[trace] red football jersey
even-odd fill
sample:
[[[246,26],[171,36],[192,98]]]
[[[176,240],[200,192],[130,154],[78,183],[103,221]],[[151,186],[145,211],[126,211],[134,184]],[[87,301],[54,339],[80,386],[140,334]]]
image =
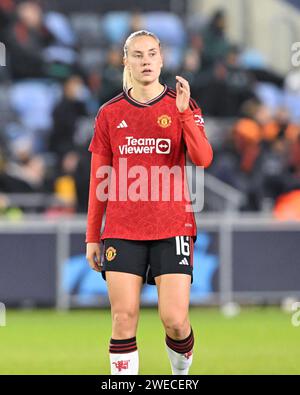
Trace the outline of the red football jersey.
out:
[[[150,240],[167,238],[179,235],[196,236],[196,225],[193,212],[187,210],[189,203],[184,167],[186,162],[185,152],[186,146],[183,136],[183,130],[176,104],[176,92],[164,84],[164,91],[153,100],[143,103],[137,101],[124,91],[101,107],[95,121],[95,130],[89,149],[93,153],[112,157],[112,164],[114,175],[110,180],[110,192],[114,191],[107,201],[105,225],[101,238],[119,238],[135,240]],[[190,98],[190,108],[194,114],[194,120],[202,135],[206,138],[200,109],[194,100]],[[158,175],[160,169],[166,171],[162,177]],[[173,169],[174,173],[170,176],[168,170]]]

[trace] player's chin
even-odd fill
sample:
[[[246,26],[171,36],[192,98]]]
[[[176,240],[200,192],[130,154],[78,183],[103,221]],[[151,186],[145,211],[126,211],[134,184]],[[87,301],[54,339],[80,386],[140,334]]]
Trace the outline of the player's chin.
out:
[[[156,79],[157,77],[155,73],[151,72],[152,73],[142,74],[141,75],[141,79],[143,80],[147,80],[147,81],[151,80],[151,81]]]
[[[153,78],[145,77],[143,78],[141,78],[140,81],[141,84],[150,85],[156,81],[158,79],[151,77]]]

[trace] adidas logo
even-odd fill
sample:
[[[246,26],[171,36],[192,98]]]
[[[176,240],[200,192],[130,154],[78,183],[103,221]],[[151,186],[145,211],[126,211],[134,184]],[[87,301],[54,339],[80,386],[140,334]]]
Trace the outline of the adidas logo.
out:
[[[178,263],[181,265],[189,265],[189,264],[186,258],[185,258]]]
[[[117,127],[118,128],[124,128],[128,127],[128,126],[125,121],[124,119]]]

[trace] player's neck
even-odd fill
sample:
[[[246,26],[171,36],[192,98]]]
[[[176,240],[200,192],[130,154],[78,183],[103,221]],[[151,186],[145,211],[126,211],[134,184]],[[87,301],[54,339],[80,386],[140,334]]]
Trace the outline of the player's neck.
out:
[[[129,95],[134,99],[142,103],[145,103],[153,99],[158,96],[162,93],[164,89],[164,85],[158,82],[157,84],[153,84],[145,86],[137,85],[133,87],[130,91]]]

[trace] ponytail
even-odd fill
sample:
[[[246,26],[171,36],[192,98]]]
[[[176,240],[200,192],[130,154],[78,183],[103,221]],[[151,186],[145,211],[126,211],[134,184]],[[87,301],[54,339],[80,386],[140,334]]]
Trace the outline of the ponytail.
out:
[[[123,89],[126,93],[132,86],[132,81],[130,72],[127,67],[128,66],[124,66],[123,75]]]

